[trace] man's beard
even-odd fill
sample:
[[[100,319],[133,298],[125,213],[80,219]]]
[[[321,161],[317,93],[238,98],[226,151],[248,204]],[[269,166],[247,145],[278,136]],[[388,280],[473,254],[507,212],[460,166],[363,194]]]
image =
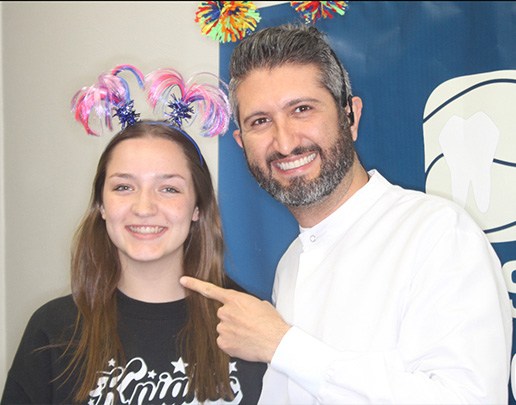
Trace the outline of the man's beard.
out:
[[[318,152],[321,159],[321,172],[318,177],[311,180],[307,180],[302,176],[296,177],[291,180],[289,185],[285,186],[276,180],[272,178],[272,169],[267,173],[256,164],[252,164],[246,159],[250,171],[260,186],[279,202],[287,206],[295,207],[308,206],[319,202],[332,193],[341,182],[351,168],[354,161],[354,147],[351,133],[348,125],[342,126],[335,143],[329,149],[323,150],[317,145],[311,147],[297,148],[290,154],[293,155],[309,152]],[[285,156],[276,154],[267,158],[267,167],[270,167],[272,161]]]

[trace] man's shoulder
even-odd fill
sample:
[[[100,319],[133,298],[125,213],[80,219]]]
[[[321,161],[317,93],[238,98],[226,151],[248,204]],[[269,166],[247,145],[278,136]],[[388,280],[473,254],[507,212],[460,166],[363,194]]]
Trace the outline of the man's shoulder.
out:
[[[477,235],[484,238],[483,232],[479,224],[466,210],[466,209],[451,199],[441,196],[427,193],[423,191],[407,189],[399,186],[393,186],[386,194],[385,198],[390,200],[387,204],[386,213],[397,217],[399,226],[403,223],[411,223],[416,227],[422,229],[430,229],[437,233],[450,231],[453,232],[464,232]]]
[[[413,189],[392,183],[378,174],[385,187],[384,199],[390,200],[394,207],[406,208],[416,213],[420,211],[426,214],[430,211],[434,212],[447,213],[454,216],[458,215],[460,216],[464,215],[469,216],[463,208],[453,200],[437,195],[428,193],[421,190]]]

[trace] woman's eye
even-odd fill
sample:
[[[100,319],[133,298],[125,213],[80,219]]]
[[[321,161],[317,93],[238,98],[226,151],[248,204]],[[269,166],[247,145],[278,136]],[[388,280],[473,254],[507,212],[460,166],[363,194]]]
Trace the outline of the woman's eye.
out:
[[[162,189],[164,192],[169,193],[175,193],[180,192],[176,189],[178,188],[172,187],[166,187]]]
[[[114,191],[127,191],[131,190],[131,187],[127,185],[119,185],[115,187],[114,186]]]

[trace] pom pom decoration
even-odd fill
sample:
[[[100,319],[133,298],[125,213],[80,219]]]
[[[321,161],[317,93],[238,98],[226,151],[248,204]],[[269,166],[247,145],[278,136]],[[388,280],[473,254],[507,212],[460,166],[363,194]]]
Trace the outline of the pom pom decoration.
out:
[[[195,22],[200,24],[202,34],[206,35],[220,42],[224,43],[229,41],[234,42],[240,40],[256,28],[257,24],[261,19],[254,3],[250,1],[207,1],[201,2],[196,12]]]
[[[211,137],[225,133],[228,128],[231,115],[230,105],[226,93],[216,86],[204,83],[200,84],[194,81],[200,74],[194,76],[186,82],[180,73],[172,68],[157,70],[148,74],[145,78],[148,103],[161,115],[168,117],[167,121],[181,129],[183,125],[183,121],[187,121],[194,117],[190,124],[196,119],[200,119],[201,127],[201,135],[205,137]],[[194,103],[198,110],[196,114],[194,110]],[[176,89],[178,94],[172,93]],[[209,73],[204,73],[210,75],[217,77]]]
[[[306,24],[315,24],[316,21],[321,18],[333,18],[334,11],[340,15],[344,15],[349,6],[347,1],[291,1],[290,4],[303,18]]]
[[[72,98],[71,107],[77,121],[81,123],[88,134],[98,136],[99,134],[90,127],[90,120],[94,113],[109,130],[112,130],[112,116],[118,116],[122,129],[137,122],[139,118],[139,114],[134,111],[128,83],[126,80],[117,75],[126,70],[132,72],[136,78],[140,88],[144,89],[144,75],[135,67],[131,65],[118,65],[108,73],[101,74],[96,83],[89,87],[84,87],[77,92]]]

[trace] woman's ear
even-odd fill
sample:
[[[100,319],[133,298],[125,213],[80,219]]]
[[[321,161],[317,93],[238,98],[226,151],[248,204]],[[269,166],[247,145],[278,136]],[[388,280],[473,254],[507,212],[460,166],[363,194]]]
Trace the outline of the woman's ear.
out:
[[[195,222],[199,220],[199,210],[198,206],[196,206],[193,212],[192,221],[193,222]]]
[[[105,221],[106,218],[105,217],[105,210],[103,205],[100,205],[99,208],[99,212],[100,212],[102,217]]]

